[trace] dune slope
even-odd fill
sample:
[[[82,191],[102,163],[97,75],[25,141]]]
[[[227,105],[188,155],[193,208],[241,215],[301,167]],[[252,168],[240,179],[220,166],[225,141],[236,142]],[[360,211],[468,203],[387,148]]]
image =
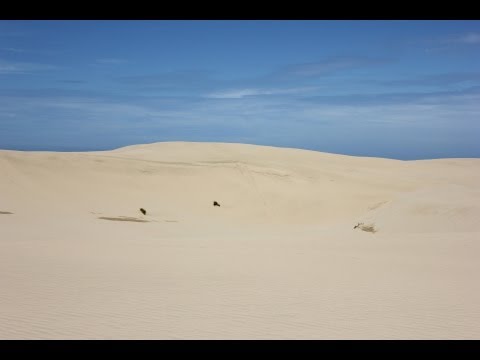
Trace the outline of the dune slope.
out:
[[[480,287],[478,283],[480,244],[480,159],[451,159],[411,161],[346,156],[311,151],[240,144],[169,142],[125,147],[111,151],[75,153],[0,151],[0,316],[0,338],[109,338],[200,339],[223,338],[301,338],[308,339],[427,338],[480,338]]]

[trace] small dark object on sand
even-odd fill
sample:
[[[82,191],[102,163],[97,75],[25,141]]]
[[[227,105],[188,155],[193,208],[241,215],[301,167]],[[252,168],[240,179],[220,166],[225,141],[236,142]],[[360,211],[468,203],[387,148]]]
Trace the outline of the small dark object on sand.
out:
[[[143,215],[146,215],[146,210],[142,208],[140,208],[140,212],[141,211]]]
[[[353,229],[355,229],[361,226],[362,225],[364,224],[362,223],[357,223],[357,225],[355,225]]]
[[[213,204],[213,206],[219,206],[220,208],[220,204],[216,201],[214,201]]]

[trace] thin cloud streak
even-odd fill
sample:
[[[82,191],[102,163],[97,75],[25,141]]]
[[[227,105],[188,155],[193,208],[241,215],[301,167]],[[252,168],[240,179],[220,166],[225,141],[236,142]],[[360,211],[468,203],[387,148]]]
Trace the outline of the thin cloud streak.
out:
[[[467,33],[458,35],[452,35],[440,38],[432,39],[424,41],[429,45],[425,48],[425,52],[430,53],[440,52],[445,51],[451,51],[461,46],[480,45],[480,33],[476,32]]]
[[[0,74],[25,74],[38,71],[43,71],[55,69],[58,67],[51,65],[34,63],[22,62],[13,62],[2,60],[0,58]]]
[[[473,33],[469,33],[458,36],[451,39],[450,42],[460,43],[469,44],[480,44],[480,33],[475,33],[471,32]]]
[[[358,107],[394,104],[411,104],[415,103],[419,104],[432,103],[436,103],[440,104],[446,101],[458,101],[475,98],[480,100],[480,87],[475,86],[459,91],[441,91],[419,92],[394,92],[390,93],[354,94],[348,94],[335,96],[329,95],[305,97],[300,98],[299,100],[318,104],[339,105],[353,106]]]
[[[287,95],[300,94],[313,91],[319,88],[315,87],[302,87],[300,88],[289,88],[281,89],[283,88],[272,89],[252,88],[242,89],[222,90],[224,91],[215,92],[205,95],[206,98],[231,99],[237,99],[252,96],[280,95]]]
[[[440,74],[425,76],[421,76],[416,78],[395,80],[387,81],[382,81],[381,84],[388,85],[393,85],[422,86],[438,86],[451,85],[465,83],[480,83],[480,72],[465,72],[463,73],[459,72],[457,73],[450,73]]]
[[[111,65],[119,64],[123,64],[128,63],[128,60],[124,59],[116,58],[102,58],[96,60],[96,63],[101,64],[113,64]]]
[[[337,72],[359,68],[383,65],[392,62],[394,59],[382,58],[374,58],[355,56],[357,57],[335,57],[316,62],[289,65],[274,73],[273,76],[278,76],[279,78],[306,77],[314,77],[328,75]]]
[[[0,48],[0,51],[8,52],[13,53],[27,53],[28,51],[23,49],[13,48]]]

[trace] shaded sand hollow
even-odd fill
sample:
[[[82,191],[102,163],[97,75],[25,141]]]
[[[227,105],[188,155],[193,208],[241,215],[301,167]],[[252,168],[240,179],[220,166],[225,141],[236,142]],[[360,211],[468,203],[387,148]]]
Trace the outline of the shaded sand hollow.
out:
[[[169,142],[125,147],[113,151],[74,153],[0,151],[0,339],[363,339],[480,339],[480,159],[451,159],[412,161],[354,157],[301,150],[237,144]]]

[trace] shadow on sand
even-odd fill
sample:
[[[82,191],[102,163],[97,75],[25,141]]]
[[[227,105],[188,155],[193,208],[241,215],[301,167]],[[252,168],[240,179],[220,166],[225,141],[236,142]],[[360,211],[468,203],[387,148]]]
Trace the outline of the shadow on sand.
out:
[[[149,222],[148,220],[144,220],[132,217],[120,216],[118,217],[98,217],[98,219],[114,221],[118,221],[137,222],[143,222],[141,223]]]

